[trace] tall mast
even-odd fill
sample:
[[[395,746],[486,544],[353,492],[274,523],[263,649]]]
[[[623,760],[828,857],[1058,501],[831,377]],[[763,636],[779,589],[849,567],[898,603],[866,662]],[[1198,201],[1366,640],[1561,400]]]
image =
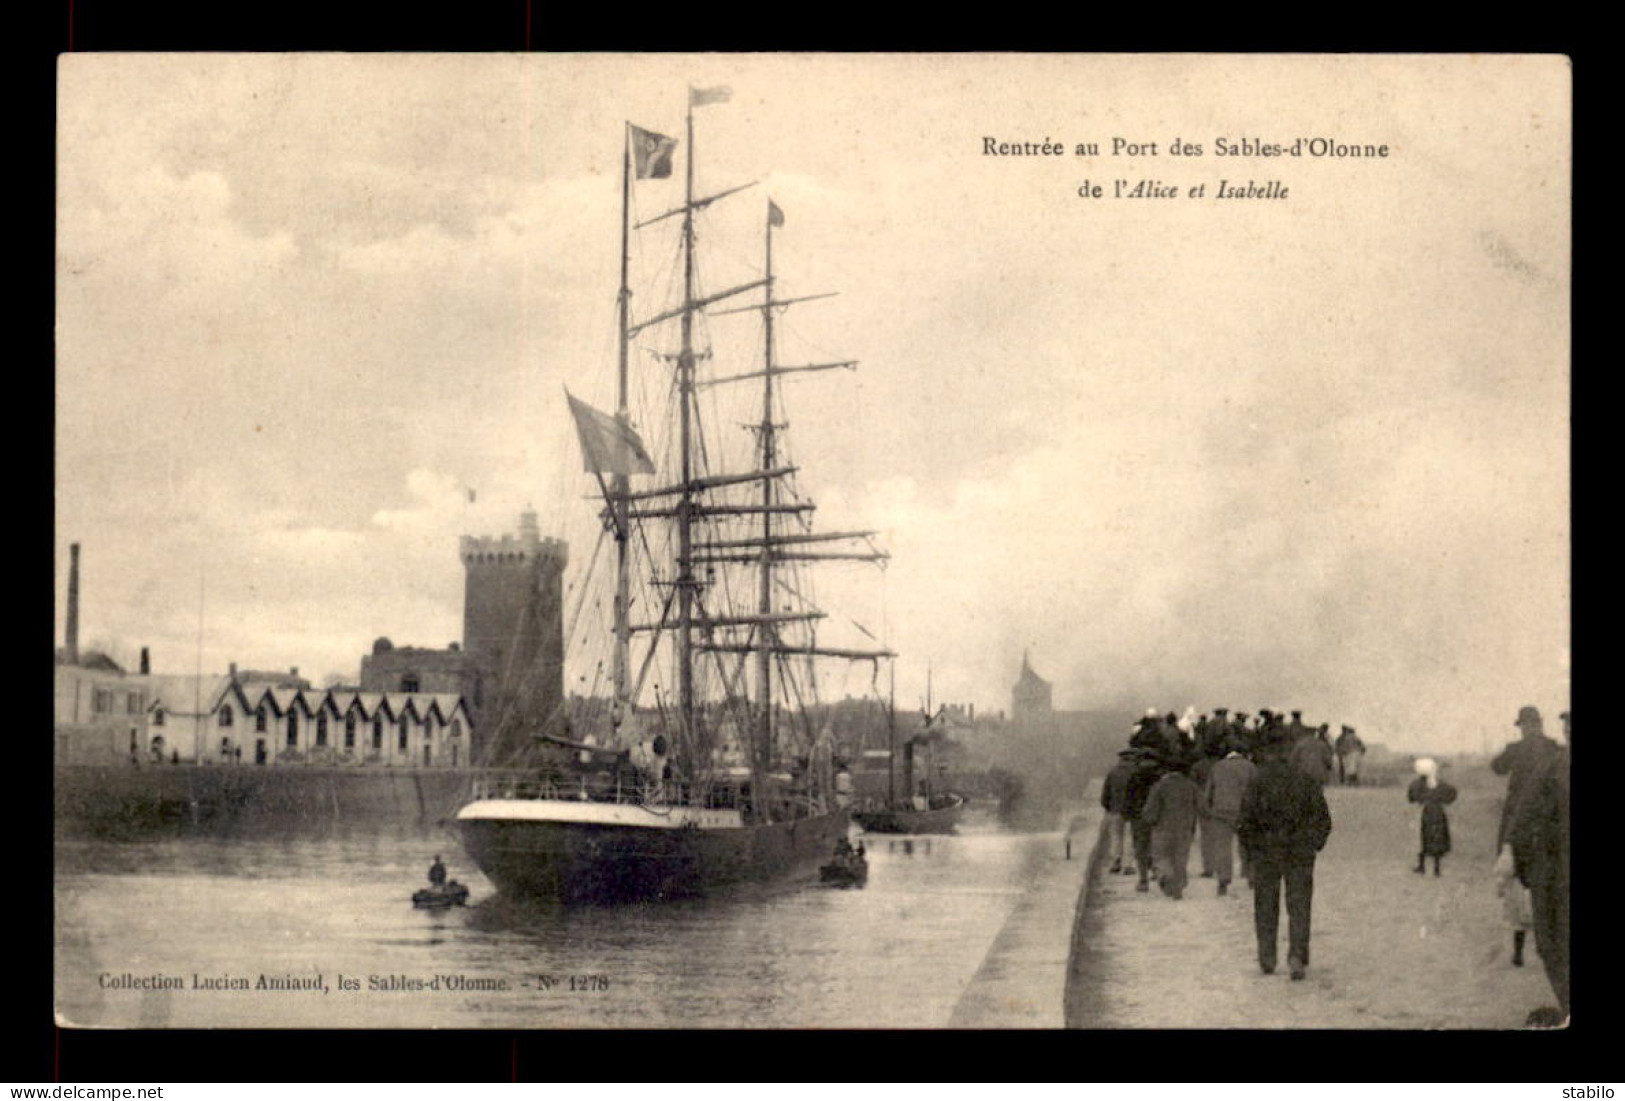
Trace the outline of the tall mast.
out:
[[[693,592],[691,511],[693,506],[691,438],[691,403],[694,391],[693,316],[695,305],[694,274],[694,158],[693,95],[690,91],[686,116],[687,156],[685,160],[685,194],[682,231],[684,306],[680,321],[681,342],[678,363],[678,381],[680,413],[681,495],[677,510],[679,544],[678,567],[679,620],[677,646],[679,685],[679,732],[690,753],[699,753],[694,711],[693,662],[692,658]],[[697,760],[693,763],[696,768],[703,762]]]
[[[888,721],[888,795],[887,808],[896,807],[896,754],[897,750],[895,712],[895,660],[890,665],[890,686],[887,717]]]
[[[611,713],[612,727],[618,729],[630,714],[629,662],[630,642],[629,606],[629,549],[628,510],[629,476],[623,472],[613,475],[612,490],[613,526],[616,545],[616,583],[613,609],[615,640],[613,655],[613,701]],[[631,132],[629,122],[623,133],[623,165],[620,276],[618,299],[619,323],[617,394],[616,417],[626,429],[630,427],[628,372],[630,333],[629,238],[631,162]]]
[[[762,541],[759,570],[758,612],[763,618],[759,634],[761,645],[757,653],[757,686],[761,731],[760,744],[764,769],[771,770],[774,763],[771,669],[777,634],[770,619],[772,612],[773,553],[773,512],[775,479],[764,477],[762,481]],[[773,237],[773,207],[770,200],[766,225],[766,260],[765,265],[763,403],[761,425],[761,468],[765,473],[776,466],[776,445],[774,416],[774,358],[772,241]]]

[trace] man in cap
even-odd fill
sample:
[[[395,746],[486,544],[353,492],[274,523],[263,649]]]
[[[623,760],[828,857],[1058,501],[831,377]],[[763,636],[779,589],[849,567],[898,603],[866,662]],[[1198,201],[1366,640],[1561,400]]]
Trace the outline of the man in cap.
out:
[[[1364,744],[1358,737],[1353,726],[1343,725],[1335,745],[1340,783],[1357,787],[1360,762],[1364,754]]]
[[[1153,864],[1153,823],[1144,820],[1143,812],[1151,791],[1162,774],[1161,758],[1154,750],[1137,748],[1132,770],[1127,781],[1123,814],[1130,826],[1139,878],[1135,889],[1139,892],[1147,892]]]
[[[1153,827],[1153,842],[1159,887],[1174,900],[1181,899],[1186,884],[1189,852],[1196,827],[1200,788],[1189,778],[1187,760],[1180,756],[1168,762],[1166,771],[1151,789],[1141,817]]]
[[[1321,787],[1289,763],[1287,746],[1278,742],[1266,747],[1256,775],[1244,796],[1236,829],[1253,877],[1255,929],[1259,964],[1264,973],[1272,974],[1276,968],[1279,913],[1282,887],[1284,882],[1289,929],[1288,962],[1292,980],[1303,980],[1308,965],[1314,861],[1330,834],[1333,823]]]
[[[1255,776],[1255,767],[1240,751],[1240,742],[1231,742],[1223,759],[1213,763],[1203,790],[1202,805],[1205,812],[1203,841],[1204,864],[1211,868],[1218,878],[1217,895],[1226,895],[1233,876],[1232,856],[1236,829],[1245,795]],[[1248,875],[1249,871],[1244,862],[1242,873]]]
[[[1127,801],[1127,790],[1129,779],[1133,772],[1136,750],[1124,749],[1118,753],[1119,760],[1106,776],[1102,786],[1101,804],[1105,812],[1103,824],[1111,857],[1110,872],[1115,874],[1123,871],[1124,838],[1127,822],[1124,812]]]

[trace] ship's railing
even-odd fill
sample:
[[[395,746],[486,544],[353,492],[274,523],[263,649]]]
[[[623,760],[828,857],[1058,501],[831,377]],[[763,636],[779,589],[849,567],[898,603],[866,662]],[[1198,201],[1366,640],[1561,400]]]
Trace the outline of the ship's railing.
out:
[[[573,801],[654,806],[691,806],[709,808],[738,808],[742,802],[739,791],[733,789],[712,787],[701,789],[696,785],[667,781],[656,783],[631,784],[620,781],[588,778],[555,780],[544,779],[497,778],[476,780],[473,784],[473,797],[480,799]]]

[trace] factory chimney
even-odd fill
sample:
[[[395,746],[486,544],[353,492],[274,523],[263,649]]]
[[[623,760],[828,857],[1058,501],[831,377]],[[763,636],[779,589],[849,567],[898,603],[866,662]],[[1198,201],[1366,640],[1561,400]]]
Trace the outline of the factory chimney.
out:
[[[74,542],[70,547],[70,570],[68,586],[67,620],[65,646],[67,664],[77,665],[79,660],[79,596],[80,574],[80,545]]]
[[[149,648],[144,646],[140,652],[140,675],[145,676],[150,675],[150,655]]]

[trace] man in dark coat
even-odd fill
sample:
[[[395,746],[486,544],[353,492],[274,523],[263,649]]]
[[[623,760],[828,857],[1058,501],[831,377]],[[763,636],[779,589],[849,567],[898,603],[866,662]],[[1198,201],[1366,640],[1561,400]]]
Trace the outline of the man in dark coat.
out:
[[[1569,1015],[1569,891],[1570,835],[1569,792],[1570,769],[1569,747],[1560,746],[1539,755],[1520,795],[1507,831],[1517,876],[1529,890],[1536,944],[1563,1018]],[[1562,1023],[1537,1010],[1531,1014],[1531,1023]]]
[[[1202,756],[1216,761],[1225,755],[1225,747],[1231,736],[1232,731],[1226,708],[1215,708],[1213,717],[1209,722],[1200,741],[1200,752]]]
[[[1188,766],[1182,758],[1169,763],[1167,770],[1151,789],[1141,815],[1142,819],[1153,827],[1153,844],[1159,885],[1165,894],[1176,900],[1181,898],[1188,879],[1187,873],[1189,852],[1196,827],[1200,790],[1187,774]]]
[[[1130,748],[1148,750],[1160,754],[1167,744],[1161,728],[1161,721],[1154,711],[1148,711],[1146,715],[1136,722],[1136,728],[1129,741]]]
[[[1291,742],[1295,744],[1314,733],[1310,727],[1302,722],[1302,710],[1295,710],[1291,712],[1292,719],[1290,723],[1285,726]]]
[[[1326,739],[1326,727],[1322,726],[1319,736],[1308,733],[1292,742],[1290,752],[1292,765],[1312,778],[1323,787],[1330,779],[1334,755],[1330,743]]]
[[[1119,753],[1119,760],[1106,776],[1102,786],[1101,804],[1105,812],[1103,828],[1106,832],[1111,858],[1110,873],[1120,873],[1123,869],[1124,836],[1127,823],[1124,813],[1127,800],[1127,786],[1134,767],[1135,751],[1126,749]]]
[[[1321,785],[1291,766],[1283,743],[1266,746],[1258,771],[1243,799],[1237,831],[1253,876],[1255,929],[1260,967],[1268,975],[1276,969],[1280,893],[1284,881],[1289,927],[1288,963],[1293,980],[1303,980],[1309,960],[1313,872],[1316,855],[1324,847],[1333,825]]]
[[[1531,778],[1541,770],[1543,762],[1560,748],[1557,743],[1544,735],[1542,719],[1537,707],[1525,706],[1520,709],[1515,723],[1521,734],[1520,740],[1507,745],[1491,763],[1492,772],[1508,777],[1507,794],[1503,805],[1498,834],[1498,847],[1507,842],[1509,830],[1517,808]]]
[[[1126,787],[1124,809],[1124,816],[1130,824],[1139,879],[1136,888],[1139,893],[1149,891],[1149,879],[1153,862],[1153,824],[1143,820],[1142,814],[1152,788],[1161,777],[1162,769],[1159,756],[1148,750],[1138,750]]]

